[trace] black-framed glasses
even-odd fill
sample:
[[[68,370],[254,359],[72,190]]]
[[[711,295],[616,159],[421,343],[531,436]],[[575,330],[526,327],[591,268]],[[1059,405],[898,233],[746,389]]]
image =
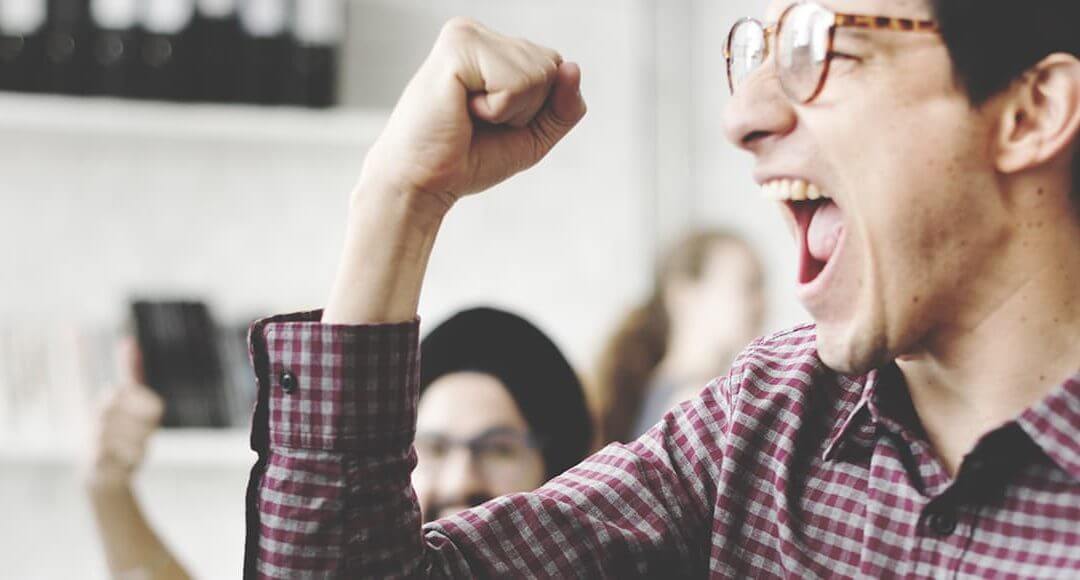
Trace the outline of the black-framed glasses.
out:
[[[775,63],[779,80],[784,91],[792,101],[805,104],[811,102],[823,91],[834,53],[835,32],[840,27],[893,31],[937,33],[940,29],[936,21],[840,13],[834,12],[813,1],[803,0],[788,7],[774,26],[767,26],[757,19],[744,18],[735,23],[728,36],[725,51],[729,88],[733,94],[743,82],[767,60],[771,50],[770,39],[776,48]]]

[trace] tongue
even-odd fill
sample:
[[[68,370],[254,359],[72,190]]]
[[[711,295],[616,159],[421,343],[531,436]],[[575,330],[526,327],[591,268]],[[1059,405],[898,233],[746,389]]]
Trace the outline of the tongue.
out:
[[[807,247],[810,254],[813,258],[821,262],[828,262],[834,252],[843,229],[842,213],[835,203],[828,201],[819,207],[812,218],[807,233]]]

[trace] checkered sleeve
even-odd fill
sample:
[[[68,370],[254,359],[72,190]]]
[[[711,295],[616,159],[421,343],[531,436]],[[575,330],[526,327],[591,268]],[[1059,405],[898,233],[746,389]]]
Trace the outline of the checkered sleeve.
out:
[[[427,525],[424,530],[429,570],[443,577],[466,578],[697,578],[709,575],[709,543],[718,472],[722,464],[723,445],[718,444],[726,425],[720,412],[724,381],[716,381],[696,399],[681,405],[636,442],[610,445],[536,491],[498,498],[478,507]]]
[[[424,527],[409,477],[416,461],[412,448],[418,399],[418,323],[378,326],[338,326],[318,324],[318,312],[270,319],[253,325],[251,343],[260,392],[251,442],[261,456],[252,473],[247,502],[249,517],[245,564],[246,578],[685,577],[707,575],[710,520],[723,447],[719,442],[724,430],[724,379],[709,386],[700,397],[679,407],[637,442],[610,446],[534,492],[507,496]]]
[[[249,338],[259,391],[253,423],[252,446],[260,454],[248,490],[248,537],[244,570],[246,578],[332,578],[355,575],[374,560],[405,563],[420,557],[420,515],[409,480],[416,459],[412,451],[418,391],[418,322],[386,325],[352,326],[321,324],[319,311],[271,318],[254,324]],[[350,546],[364,546],[352,553]]]

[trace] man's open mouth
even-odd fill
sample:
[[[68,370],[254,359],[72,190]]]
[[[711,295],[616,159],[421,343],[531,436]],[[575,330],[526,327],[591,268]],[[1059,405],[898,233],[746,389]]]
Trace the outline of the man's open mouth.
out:
[[[799,246],[799,285],[807,285],[818,279],[835,254],[844,231],[843,213],[832,199],[830,195],[817,186],[801,179],[776,179],[763,184],[763,193],[767,198],[784,202],[791,211],[797,227],[797,235]]]

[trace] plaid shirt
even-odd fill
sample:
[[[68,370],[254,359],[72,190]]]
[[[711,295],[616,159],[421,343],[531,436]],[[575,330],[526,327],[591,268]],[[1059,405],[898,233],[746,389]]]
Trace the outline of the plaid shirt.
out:
[[[251,443],[260,455],[249,486],[246,576],[279,578],[498,577],[691,577],[746,578],[783,577],[1080,578],[1080,374],[1064,382],[1043,400],[980,440],[953,480],[937,460],[920,426],[897,370],[890,366],[859,377],[840,377],[823,366],[816,354],[814,327],[806,326],[756,341],[736,361],[732,369],[634,443],[612,445],[534,492],[508,496],[424,527],[409,478],[416,460],[411,446],[418,402],[418,323],[356,327],[318,324],[318,312],[262,320],[252,328],[252,353],[260,389]]]

